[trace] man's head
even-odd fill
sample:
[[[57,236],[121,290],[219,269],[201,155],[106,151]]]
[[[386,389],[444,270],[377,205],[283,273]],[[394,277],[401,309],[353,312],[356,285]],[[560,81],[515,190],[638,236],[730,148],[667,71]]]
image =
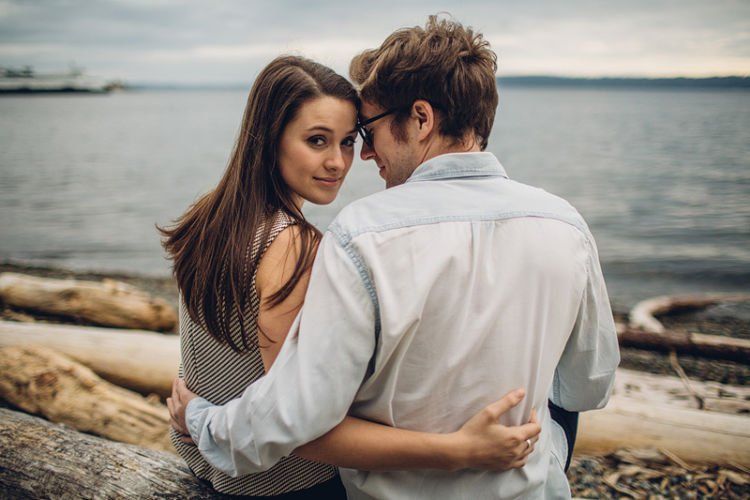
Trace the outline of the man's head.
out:
[[[363,143],[362,159],[375,159],[388,188],[405,182],[417,166],[429,158],[448,152],[484,150],[493,124],[498,98],[495,76],[497,68],[496,56],[482,36],[456,22],[431,16],[425,27],[402,28],[390,35],[379,48],[367,50],[355,57],[350,64],[350,77],[359,86],[362,100],[361,118],[367,135],[372,136],[372,144]],[[367,121],[385,113],[382,117],[374,121]]]

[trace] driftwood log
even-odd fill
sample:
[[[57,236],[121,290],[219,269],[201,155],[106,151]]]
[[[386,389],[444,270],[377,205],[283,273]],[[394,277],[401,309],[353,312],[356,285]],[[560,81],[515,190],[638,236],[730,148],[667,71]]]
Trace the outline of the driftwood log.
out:
[[[145,395],[154,393],[165,398],[170,395],[172,380],[177,376],[180,357],[179,339],[175,336],[159,334],[151,332],[65,325],[0,321],[0,347],[12,345],[35,344],[46,346],[70,357],[86,366],[103,378],[114,384],[133,390]]]
[[[172,380],[176,377],[180,356],[178,338],[142,331],[128,331],[64,325],[34,324],[0,321],[0,347],[32,343],[46,346],[71,357],[89,368],[108,381],[144,394],[154,393],[166,397],[170,395]],[[632,370],[618,369],[614,395],[622,395],[676,406],[693,407],[693,397],[679,378],[649,374]],[[706,409],[732,413],[743,410],[750,405],[750,388],[725,385],[712,382],[693,382],[700,390],[701,397],[711,401]]]
[[[697,333],[668,331],[655,316],[662,314],[667,314],[678,310],[697,309],[723,302],[750,301],[750,295],[729,295],[716,294],[712,295],[668,296],[655,297],[638,303],[630,312],[628,326],[618,324],[618,337],[620,345],[664,352],[673,352],[696,355],[716,359],[725,359],[750,364],[750,340],[716,335],[706,335]]]
[[[129,284],[112,280],[105,280],[101,283],[89,281],[46,279],[17,273],[1,273],[0,278],[0,300],[13,307],[81,320],[92,324],[115,327],[161,331],[172,331],[177,323],[177,315],[173,307],[163,299],[153,297]]]
[[[690,310],[703,308],[723,302],[750,301],[750,295],[744,294],[710,294],[706,295],[664,296],[650,298],[640,302],[633,307],[629,314],[629,327],[653,333],[662,333],[666,330],[663,325],[655,316],[666,314],[680,310]]]
[[[736,464],[746,467],[750,466],[750,418],[742,416],[656,404],[632,398],[613,397],[604,409],[580,414],[579,433],[575,451],[584,454],[606,454],[622,448],[656,448],[676,456],[687,462],[723,465]]]
[[[118,441],[164,451],[174,451],[168,436],[169,416],[167,408],[157,400],[148,400],[136,393],[111,384],[101,379],[89,369],[64,356],[44,347],[26,346],[13,346],[0,349],[0,397],[27,412],[42,415],[51,421],[68,425],[79,430]]]
[[[208,486],[198,481],[180,458],[172,454],[107,440],[75,431],[63,425],[53,424],[42,419],[0,407],[0,497],[5,498],[82,498],[86,499],[101,498],[136,499],[147,498],[182,498],[189,499],[228,498],[216,493]]]
[[[605,409],[581,413],[578,437],[575,450],[577,454],[602,455],[624,448],[654,448],[663,450],[685,461],[695,463],[750,466],[750,417],[746,414],[750,408],[750,387],[721,384],[713,382],[685,381],[675,377],[661,376],[623,369],[618,369],[612,396]]]
[[[618,330],[618,341],[621,346],[633,347],[667,353],[674,351],[681,354],[689,354],[714,359],[725,359],[747,364],[750,363],[750,340],[738,338],[687,332],[663,331],[659,333],[629,328],[623,328]]]
[[[627,398],[658,405],[688,409],[702,409],[706,411],[730,414],[745,414],[750,426],[750,386],[735,386],[713,382],[708,382],[692,380],[686,381],[676,377],[651,374],[634,370],[618,369],[612,394],[614,399]]]

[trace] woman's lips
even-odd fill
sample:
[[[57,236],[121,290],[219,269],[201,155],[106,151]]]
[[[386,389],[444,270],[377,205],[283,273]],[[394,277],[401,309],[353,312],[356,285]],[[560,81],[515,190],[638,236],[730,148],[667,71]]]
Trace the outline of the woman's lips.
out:
[[[333,187],[337,186],[340,182],[341,178],[329,178],[313,177],[316,181],[325,186],[329,187]]]

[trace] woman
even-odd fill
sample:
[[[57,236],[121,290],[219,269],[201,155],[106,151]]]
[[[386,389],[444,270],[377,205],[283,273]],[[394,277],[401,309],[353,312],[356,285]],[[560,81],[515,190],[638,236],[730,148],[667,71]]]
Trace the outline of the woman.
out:
[[[219,405],[239,396],[248,385],[262,376],[273,363],[302,302],[320,234],[302,215],[301,208],[305,200],[318,204],[332,203],[351,165],[354,153],[358,99],[355,90],[345,79],[324,66],[302,58],[287,56],[275,59],[260,73],[249,95],[240,132],[226,172],[216,188],[198,200],[170,229],[161,229],[166,238],[164,245],[174,262],[174,271],[181,294],[180,329],[182,356],[181,373],[191,390]],[[481,466],[490,454],[482,451],[482,460],[456,461],[452,457],[476,451],[477,442],[496,448],[500,440],[490,442],[486,414],[483,424],[469,424],[463,438],[482,436],[470,442],[466,439],[446,447],[441,440],[438,453],[414,453],[422,443],[438,435],[409,432],[350,418],[325,436],[301,448],[268,471],[234,479],[209,466],[195,447],[173,430],[172,439],[177,450],[198,477],[209,481],[221,493],[248,495],[283,495],[290,498],[346,497],[334,466],[306,460],[302,456],[346,465],[384,468]],[[348,458],[336,452],[337,442],[351,442],[353,436],[364,436],[377,443],[398,442],[401,448],[368,452],[367,442],[357,439],[359,446]],[[519,467],[533,446],[522,441],[506,447]]]

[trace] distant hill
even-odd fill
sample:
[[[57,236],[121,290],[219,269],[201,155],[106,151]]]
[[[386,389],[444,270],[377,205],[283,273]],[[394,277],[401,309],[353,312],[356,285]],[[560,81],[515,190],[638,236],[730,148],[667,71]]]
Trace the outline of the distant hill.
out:
[[[552,87],[622,88],[670,88],[741,89],[750,89],[750,77],[736,76],[726,77],[690,78],[580,78],[549,76],[503,76],[496,79],[501,86]],[[123,86],[125,90],[201,91],[249,90],[253,82],[238,83],[192,84],[168,83],[129,82]]]
[[[580,78],[546,76],[506,76],[497,78],[500,85],[516,86],[559,87],[587,87],[610,88],[704,88],[717,89],[740,88],[750,89],[750,77],[737,76],[725,77],[692,78]]]

